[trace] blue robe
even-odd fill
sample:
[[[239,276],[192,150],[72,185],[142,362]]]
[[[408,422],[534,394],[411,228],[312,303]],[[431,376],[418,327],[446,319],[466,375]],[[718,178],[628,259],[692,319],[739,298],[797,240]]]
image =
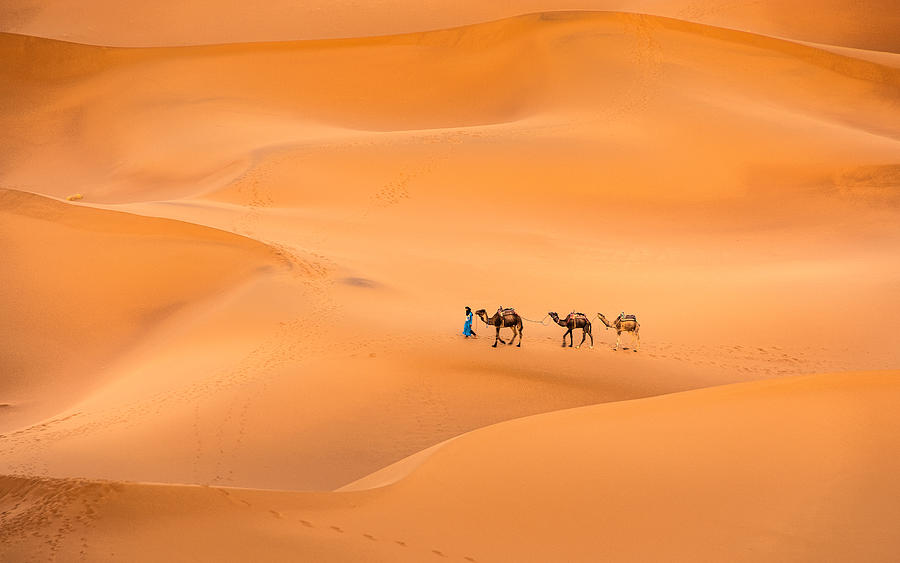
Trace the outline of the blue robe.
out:
[[[463,332],[464,336],[472,336],[472,329],[473,315],[471,312],[467,314]]]

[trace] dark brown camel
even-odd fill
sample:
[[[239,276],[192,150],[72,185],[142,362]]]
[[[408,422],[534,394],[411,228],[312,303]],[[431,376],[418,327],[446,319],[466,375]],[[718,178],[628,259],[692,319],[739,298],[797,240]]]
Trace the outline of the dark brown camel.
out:
[[[513,338],[508,342],[511,346],[518,334],[519,340],[517,347],[521,347],[523,327],[522,318],[511,309],[505,309],[502,313],[499,311],[488,319],[485,309],[480,309],[474,313],[488,325],[496,327],[496,336],[495,341],[492,347],[496,347],[498,342],[506,344],[508,343],[500,338],[499,334],[501,328],[511,328],[513,331]]]
[[[579,313],[573,313],[562,319],[554,312],[550,312],[549,315],[558,325],[568,328],[563,336],[562,347],[566,346],[565,342],[567,335],[570,340],[569,347],[572,347],[574,341],[573,330],[581,328],[583,331],[583,336],[582,340],[577,348],[579,349],[589,335],[591,340],[590,348],[593,348],[593,339],[591,331],[591,324],[586,315]]]

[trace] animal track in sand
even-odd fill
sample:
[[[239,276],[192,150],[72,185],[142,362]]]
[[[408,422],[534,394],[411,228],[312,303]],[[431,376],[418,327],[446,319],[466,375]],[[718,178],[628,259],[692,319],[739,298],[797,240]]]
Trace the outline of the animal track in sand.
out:
[[[12,482],[0,495],[0,501],[5,505],[13,501],[11,506],[0,513],[0,545],[10,545],[29,537],[40,539],[47,550],[46,558],[33,552],[35,559],[57,559],[65,543],[74,539],[80,559],[85,559],[89,551],[86,533],[97,516],[96,506],[103,501],[113,489],[108,485],[67,480],[29,477],[20,483]],[[82,532],[75,538],[71,538],[76,531]]]
[[[355,537],[362,538],[371,542],[379,542],[381,541],[377,535],[367,532],[361,532],[350,534],[346,528],[332,524],[325,527],[336,533],[342,534],[348,537]],[[312,521],[300,518],[296,521],[306,528],[313,529],[318,528]],[[448,554],[442,550],[432,548],[427,551],[433,555],[444,558],[451,558]],[[395,539],[388,541],[398,547],[407,548],[411,546],[404,540]],[[284,514],[271,508],[268,512],[280,519],[284,518]],[[477,563],[477,560],[471,556],[465,556],[461,558],[472,563]]]
[[[193,421],[193,430],[195,437],[195,454],[193,460],[193,467],[194,483],[201,483],[200,468],[202,457],[203,447],[200,428],[200,405],[199,401],[195,405]]]
[[[684,20],[697,20],[720,14],[724,10],[735,7],[743,7],[759,4],[761,0],[722,0],[716,1],[703,0],[690,3],[681,9],[676,14],[676,18]]]
[[[409,183],[412,177],[407,173],[401,172],[399,178],[387,184],[375,193],[373,197],[375,204],[380,207],[399,204],[402,200],[411,198],[408,188]]]

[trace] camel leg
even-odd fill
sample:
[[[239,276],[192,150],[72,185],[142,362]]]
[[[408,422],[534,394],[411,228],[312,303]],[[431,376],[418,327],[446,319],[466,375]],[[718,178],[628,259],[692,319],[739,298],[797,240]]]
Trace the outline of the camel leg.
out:
[[[513,345],[515,342],[518,332],[516,327],[515,326],[511,326],[512,334],[512,336],[509,342],[509,345]]]
[[[594,342],[593,339],[592,333],[592,329],[591,325],[586,325],[585,330],[590,338],[590,348],[593,349]]]
[[[516,347],[521,347],[522,343],[522,339],[524,327],[521,323],[518,327],[519,338],[519,342]]]
[[[616,345],[615,346],[614,351],[617,350],[618,350],[620,342],[621,331],[617,331]]]
[[[500,327],[496,327],[496,332],[495,341],[492,347],[497,347],[498,341],[501,342],[506,343],[501,339],[500,338]]]
[[[564,334],[562,340],[562,347],[566,347],[567,346],[566,341],[567,338],[571,332],[571,329],[567,329],[567,330]]]
[[[583,344],[587,336],[587,329],[585,328],[583,328],[583,336],[581,341],[578,347],[576,348],[580,348]]]
[[[637,342],[637,344],[633,350],[635,352],[637,352],[640,345],[640,339],[639,332],[640,331],[636,330],[634,332],[634,336]]]

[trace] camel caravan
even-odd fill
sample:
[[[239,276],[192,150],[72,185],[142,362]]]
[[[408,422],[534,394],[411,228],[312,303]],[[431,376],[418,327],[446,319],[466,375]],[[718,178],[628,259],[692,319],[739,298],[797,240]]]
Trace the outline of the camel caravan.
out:
[[[512,345],[518,336],[516,347],[521,347],[523,330],[523,318],[513,308],[500,308],[489,318],[485,309],[481,309],[475,312],[476,316],[482,320],[486,325],[496,327],[495,341],[491,347],[497,347],[498,343]],[[547,314],[556,324],[567,329],[562,338],[562,346],[566,348],[566,338],[569,338],[568,347],[580,348],[589,337],[591,350],[594,344],[590,319],[586,314],[572,311],[563,319],[554,311]],[[639,325],[635,315],[621,312],[611,324],[602,313],[596,314],[607,330],[613,328],[616,332],[616,342],[614,350],[618,350],[620,346],[622,333],[631,333],[631,349],[636,353],[640,344]],[[471,310],[467,307],[467,320],[464,332],[465,336],[476,336],[471,329]],[[513,332],[512,338],[507,342],[500,337],[500,328],[511,328]],[[578,346],[574,346],[574,330],[582,329],[582,339]],[[542,324],[544,321],[530,321]]]

